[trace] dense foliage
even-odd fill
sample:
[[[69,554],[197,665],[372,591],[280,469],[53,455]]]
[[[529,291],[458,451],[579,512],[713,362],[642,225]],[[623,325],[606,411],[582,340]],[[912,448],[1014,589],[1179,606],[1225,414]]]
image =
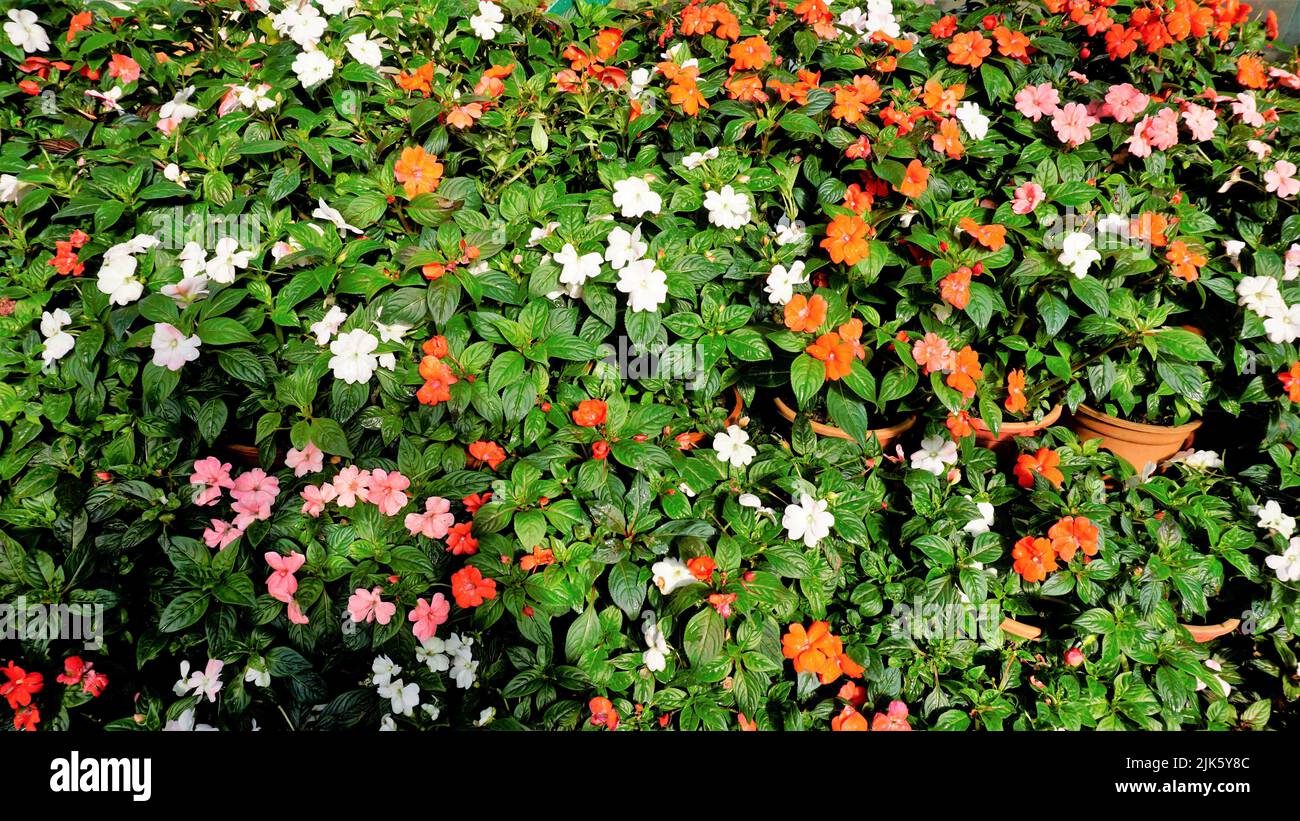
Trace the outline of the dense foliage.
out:
[[[468,727],[567,729],[976,729],[1265,728],[1295,724],[1300,620],[1300,467],[1299,80],[1272,27],[1238,0],[1055,0],[926,4],[909,0],[560,4],[549,10],[518,0],[95,0],[12,7],[5,19],[0,97],[0,600],[11,625],[29,611],[102,614],[102,643],[27,633],[3,646],[0,688],[18,729],[299,729]],[[1167,461],[1130,464],[1072,422],[1090,411],[1148,425],[1203,424]]]

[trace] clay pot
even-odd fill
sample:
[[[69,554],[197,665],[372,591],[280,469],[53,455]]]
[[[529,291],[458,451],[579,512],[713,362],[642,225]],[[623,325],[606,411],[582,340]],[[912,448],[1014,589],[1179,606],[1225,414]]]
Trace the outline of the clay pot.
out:
[[[915,424],[917,416],[913,414],[895,425],[883,428],[872,429],[867,433],[875,435],[883,449],[887,449],[890,445]],[[821,436],[845,439],[855,441],[851,435],[837,427],[813,421],[811,425],[814,432]],[[779,414],[788,421],[793,422],[797,416],[797,412],[786,404],[780,397],[774,397],[773,402]]]
[[[1136,469],[1141,470],[1149,463],[1157,464],[1170,457],[1189,444],[1195,431],[1202,425],[1201,419],[1177,426],[1163,426],[1131,422],[1108,415],[1084,405],[1079,405],[1071,423],[1071,429],[1082,439],[1102,439],[1101,447],[1126,461]]]
[[[981,419],[972,417],[970,421],[975,433],[976,441],[980,446],[1000,452],[1008,449],[1014,437],[1033,435],[1056,423],[1062,412],[1062,405],[1055,405],[1039,422],[1002,422],[996,437]]]
[[[260,452],[257,447],[249,445],[226,444],[221,447],[226,456],[234,462],[251,468],[260,466]]]
[[[1240,625],[1240,619],[1229,619],[1219,624],[1211,625],[1192,625],[1184,624],[1180,625],[1190,633],[1195,641],[1199,643],[1205,643],[1232,632]]]
[[[1041,628],[1035,627],[1015,620],[1010,618],[1004,618],[999,627],[1005,632],[1018,637],[1030,640],[1037,639],[1041,634]]]

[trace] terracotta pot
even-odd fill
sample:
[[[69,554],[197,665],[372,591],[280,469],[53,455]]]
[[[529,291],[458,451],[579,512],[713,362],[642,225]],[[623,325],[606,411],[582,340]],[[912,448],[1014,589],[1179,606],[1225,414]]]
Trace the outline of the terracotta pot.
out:
[[[222,449],[231,460],[247,467],[256,467],[260,465],[260,452],[258,448],[250,445],[227,444],[222,446]]]
[[[1201,419],[1177,426],[1162,426],[1131,422],[1108,415],[1084,405],[1079,405],[1071,423],[1071,429],[1082,439],[1101,438],[1102,446],[1140,471],[1149,463],[1157,464],[1172,456],[1190,442],[1194,433],[1202,424]]]
[[[880,443],[882,449],[886,449],[897,439],[914,425],[917,417],[911,414],[903,421],[885,428],[871,429],[868,433],[876,436]],[[837,427],[813,421],[811,425],[814,432],[822,436],[847,439],[852,441],[856,441],[850,434]],[[774,397],[773,402],[779,414],[788,421],[793,422],[797,416],[797,412],[791,408],[779,397]]]
[[[1006,450],[1015,437],[1033,435],[1056,423],[1062,412],[1062,405],[1055,405],[1039,422],[1002,422],[996,437],[980,419],[972,417],[970,421],[975,431],[976,441],[980,446],[997,451]]]
[[[1018,637],[1031,640],[1036,639],[1041,635],[1041,628],[1035,627],[1015,620],[1010,618],[1004,618],[999,627],[1004,631]]]
[[[1240,625],[1240,619],[1229,619],[1219,624],[1211,625],[1192,625],[1184,624],[1180,625],[1190,633],[1195,641],[1199,643],[1205,643],[1232,632]]]

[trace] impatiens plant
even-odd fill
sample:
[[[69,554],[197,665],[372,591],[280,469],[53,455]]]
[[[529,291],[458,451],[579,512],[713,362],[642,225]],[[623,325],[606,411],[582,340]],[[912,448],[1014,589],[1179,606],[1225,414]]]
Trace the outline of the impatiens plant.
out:
[[[1300,495],[1299,76],[1275,24],[1237,0],[1042,0],[964,5],[911,0],[532,4],[505,0],[142,0],[9,9],[0,43],[0,220],[0,606],[9,617],[0,687],[16,729],[271,730],[526,728],[578,730],[1257,729],[1293,726],[1300,689]]]

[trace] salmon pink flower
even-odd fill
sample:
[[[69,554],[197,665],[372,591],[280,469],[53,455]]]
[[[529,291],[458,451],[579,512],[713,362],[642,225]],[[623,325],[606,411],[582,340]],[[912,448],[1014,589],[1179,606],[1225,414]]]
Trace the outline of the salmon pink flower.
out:
[[[211,518],[209,527],[204,529],[202,536],[204,542],[208,547],[223,550],[241,536],[243,532],[241,528],[236,527],[225,521]]]
[[[300,493],[301,497],[304,501],[301,509],[301,513],[317,519],[323,511],[326,505],[337,496],[333,486],[327,482],[319,486],[311,485],[306,486]]]
[[[915,344],[912,349],[912,355],[917,365],[923,368],[926,374],[937,371],[945,372],[951,370],[955,361],[955,353],[951,349],[947,340],[932,332],[927,332],[924,337]]]
[[[372,471],[370,484],[367,495],[367,500],[378,507],[381,513],[386,516],[396,515],[408,502],[408,496],[404,491],[410,487],[410,480],[398,471],[386,471],[377,469]]]
[[[342,469],[335,477],[332,484],[337,496],[337,504],[341,507],[352,508],[358,501],[367,502],[371,477],[369,471],[362,471],[358,467],[350,465]]]
[[[396,611],[396,605],[390,602],[384,602],[380,596],[382,588],[376,586],[368,591],[363,588],[357,588],[348,601],[348,611],[353,623],[364,623],[375,621],[382,626],[389,623]]]
[[[304,565],[306,558],[303,554],[293,551],[287,557],[273,551],[269,551],[264,554],[264,558],[273,571],[267,579],[268,594],[279,601],[287,603],[291,601],[298,587],[298,582],[294,574]]]
[[[1102,115],[1111,117],[1121,123],[1131,122],[1145,110],[1150,101],[1150,97],[1137,89],[1128,82],[1111,86],[1104,97],[1105,103],[1101,110]]]
[[[449,619],[450,605],[443,594],[440,592],[433,595],[430,603],[423,598],[417,599],[417,605],[408,615],[408,620],[413,623],[412,632],[421,643],[435,637],[437,627],[443,624]]]
[[[1285,199],[1300,193],[1300,181],[1295,178],[1298,166],[1286,160],[1279,160],[1274,163],[1273,168],[1263,174],[1266,185],[1266,191],[1277,194],[1279,198]]]
[[[1086,107],[1079,103],[1068,103],[1053,115],[1052,126],[1060,140],[1068,145],[1077,147],[1090,140],[1090,128],[1099,122],[1089,114]]]
[[[235,486],[230,474],[232,467],[230,463],[223,463],[215,457],[210,456],[203,459],[195,461],[189,483],[198,487],[199,491],[194,500],[194,504],[201,506],[208,506],[216,503],[222,495],[222,488],[231,488]]]
[[[1039,85],[1028,85],[1015,95],[1015,107],[1018,112],[1036,122],[1044,116],[1053,116],[1059,111],[1059,92],[1049,83],[1043,83]]]
[[[1195,141],[1206,141],[1212,139],[1217,126],[1216,114],[1213,109],[1203,107],[1189,102],[1181,115]]]
[[[1021,215],[1032,213],[1045,199],[1045,190],[1036,182],[1030,181],[1019,186],[1015,189],[1012,207],[1013,213]]]
[[[883,713],[877,712],[873,718],[871,730],[876,731],[911,731],[908,721],[909,709],[903,701],[893,701],[888,705],[887,712]]]
[[[421,513],[408,513],[403,524],[412,536],[419,535],[432,539],[445,537],[454,522],[454,515],[450,512],[450,501],[442,497],[432,496],[425,499],[425,511]]]
[[[286,466],[294,470],[295,477],[301,477],[309,473],[315,473],[321,471],[323,467],[323,452],[313,443],[309,441],[301,451],[293,448],[288,451],[285,460]]]

